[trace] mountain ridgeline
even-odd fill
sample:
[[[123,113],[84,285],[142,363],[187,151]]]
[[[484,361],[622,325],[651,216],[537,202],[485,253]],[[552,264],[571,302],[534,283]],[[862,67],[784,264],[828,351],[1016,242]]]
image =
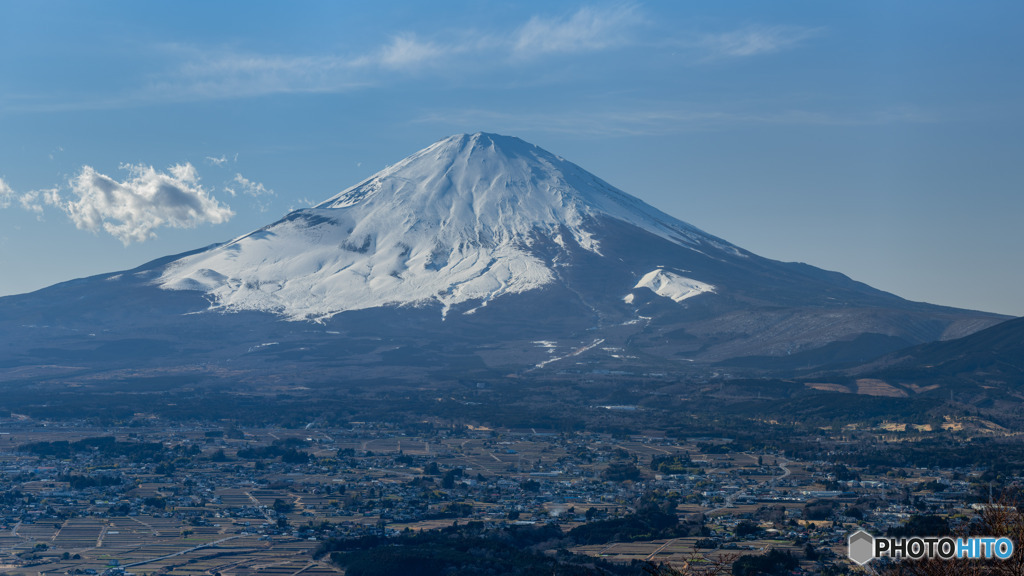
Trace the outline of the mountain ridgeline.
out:
[[[134,270],[70,281],[29,294],[0,298],[0,378],[8,381],[67,380],[183,375],[193,379],[263,382],[430,381],[532,375],[620,374],[626,375],[813,370],[836,364],[860,364],[903,347],[964,336],[1004,320],[996,315],[907,301],[836,273],[801,264],[768,260],[661,212],[568,161],[516,138],[479,133],[441,140],[314,207],[292,212],[277,222],[226,243],[155,261]]]

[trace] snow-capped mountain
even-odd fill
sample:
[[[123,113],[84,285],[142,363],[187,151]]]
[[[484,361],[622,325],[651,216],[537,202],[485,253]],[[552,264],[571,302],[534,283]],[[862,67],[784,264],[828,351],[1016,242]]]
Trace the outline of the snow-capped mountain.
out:
[[[303,374],[303,378],[418,378],[439,373],[451,378],[541,371],[633,374],[710,371],[722,363],[755,369],[791,358],[800,368],[864,360],[907,345],[961,336],[1000,322],[1000,316],[905,301],[835,273],[805,265],[767,260],[663,213],[562,158],[516,138],[480,133],[443,139],[312,208],[295,211],[275,223],[224,244],[156,261],[131,271],[69,282],[31,294],[0,299],[0,367],[21,374],[63,374],[77,370],[141,370],[245,373],[258,380],[274,373]]]
[[[298,211],[281,221],[209,251],[182,259],[168,267],[158,283],[166,289],[201,290],[213,296],[216,309],[273,311],[294,320],[324,319],[346,311],[393,305],[440,305],[443,318],[454,304],[484,305],[498,297],[538,289],[556,281],[558,267],[566,265],[574,248],[602,255],[596,224],[603,217],[627,223],[687,249],[742,255],[738,249],[667,215],[618,190],[571,163],[519,139],[479,133],[449,137],[413,155],[311,209]],[[708,285],[666,272],[651,271],[636,285],[676,299],[677,295],[713,291]],[[554,243],[564,251],[545,260],[531,249],[541,242]]]

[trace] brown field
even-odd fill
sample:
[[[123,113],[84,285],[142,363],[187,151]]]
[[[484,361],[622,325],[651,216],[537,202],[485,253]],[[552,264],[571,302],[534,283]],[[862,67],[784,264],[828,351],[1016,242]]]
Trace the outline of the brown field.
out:
[[[859,379],[856,381],[857,389],[857,394],[886,397],[906,397],[909,395],[903,390],[895,387],[881,380],[875,379]]]
[[[828,383],[805,383],[806,387],[817,390],[826,391],[845,393],[852,393],[852,391],[846,386],[838,384]]]

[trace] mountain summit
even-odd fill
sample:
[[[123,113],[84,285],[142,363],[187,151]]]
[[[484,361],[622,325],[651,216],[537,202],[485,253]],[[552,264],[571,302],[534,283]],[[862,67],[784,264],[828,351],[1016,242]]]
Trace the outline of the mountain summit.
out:
[[[156,261],[135,270],[69,282],[26,295],[0,298],[0,345],[9,353],[0,366],[24,375],[66,370],[157,370],[240,371],[260,380],[280,371],[310,379],[447,377],[458,378],[552,370],[562,373],[668,374],[735,370],[791,370],[863,362],[905,346],[965,335],[1000,322],[1000,316],[906,301],[841,275],[805,265],[767,260],[665,214],[556,155],[513,137],[481,133],[453,136],[433,144],[314,207],[293,212],[281,220],[224,244]]]
[[[327,318],[345,311],[392,305],[440,305],[444,317],[453,305],[472,302],[483,305],[500,296],[533,290],[552,283],[573,249],[602,255],[598,224],[603,219],[614,219],[689,249],[740,254],[739,250],[620,191],[572,163],[517,138],[479,133],[449,137],[407,158],[313,208],[297,211],[279,222],[214,249],[184,259],[170,266],[159,282],[167,289],[201,290],[213,296],[217,309],[272,311],[294,320]],[[545,259],[530,248],[552,242],[566,253]],[[674,284],[671,276],[661,274],[658,285]]]

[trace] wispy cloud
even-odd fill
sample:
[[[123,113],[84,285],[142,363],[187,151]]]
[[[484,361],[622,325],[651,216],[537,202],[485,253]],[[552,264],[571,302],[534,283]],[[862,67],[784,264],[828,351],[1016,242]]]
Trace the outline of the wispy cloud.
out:
[[[794,47],[806,40],[822,34],[823,30],[819,28],[808,28],[789,26],[748,26],[737,30],[716,34],[705,34],[697,36],[691,43],[702,52],[704,61],[710,61],[731,58],[741,58],[773,53]]]
[[[426,74],[459,72],[459,78],[476,73],[490,73],[505,66],[515,70],[553,55],[581,55],[631,47],[662,48],[669,45],[682,51],[691,63],[705,63],[756,56],[790,49],[823,32],[814,28],[756,25],[714,34],[697,31],[686,32],[660,25],[636,2],[591,4],[563,14],[536,14],[495,29],[446,29],[424,34],[406,30],[384,36],[376,43],[311,53],[272,53],[241,49],[233,45],[158,44],[148,56],[155,64],[129,88],[97,98],[83,97],[58,101],[47,95],[15,99],[1,104],[8,109],[43,111],[115,108],[166,103],[245,98],[282,94],[319,93],[343,93],[383,86],[396,81]],[[206,161],[222,165],[226,158],[207,157]]]
[[[0,177],[0,209],[8,208],[15,196],[15,193],[11,187]]]
[[[415,121],[422,123],[436,123],[471,131],[478,130],[481,125],[495,131],[556,133],[609,136],[656,135],[726,130],[758,125],[830,126],[854,126],[905,123],[927,123],[935,121],[935,117],[922,110],[907,108],[896,108],[877,111],[845,112],[831,112],[796,109],[783,109],[772,111],[747,112],[742,110],[685,108],[653,105],[648,103],[628,109],[580,111],[572,110],[539,113],[505,112],[477,109],[441,111],[422,116]]]
[[[44,210],[44,205],[56,205],[59,199],[59,191],[57,188],[41,190],[34,190],[20,194],[16,193],[6,182],[0,179],[0,209],[6,209],[12,206],[16,202],[22,209],[36,214],[41,220]]]
[[[567,18],[549,18],[534,16],[527,23],[517,30],[513,37],[513,52],[521,56],[532,56],[550,53],[573,53],[595,51],[626,43],[633,29],[644,21],[635,5],[629,4],[603,8],[584,7]]]
[[[559,18],[535,16],[519,26],[500,31],[445,31],[426,38],[410,32],[394,34],[376,47],[345,53],[287,55],[240,51],[234,48],[171,44],[161,45],[162,53],[177,63],[169,69],[152,74],[144,87],[124,99],[110,102],[111,106],[125,105],[125,99],[141,102],[185,101],[247,97],[292,93],[342,93],[378,85],[394,75],[417,74],[427,70],[485,62],[491,67],[553,53],[579,53],[603,50],[629,43],[637,26],[644,21],[637,4],[624,4],[608,7],[585,7],[567,16]]]
[[[354,65],[379,66],[394,69],[400,69],[433,61],[448,54],[462,52],[465,48],[459,45],[451,45],[445,46],[429,41],[419,41],[414,34],[404,34],[392,38],[391,42],[382,47],[377,53],[370,57],[353,61]]]
[[[59,188],[50,188],[52,189],[36,190],[30,191],[19,196],[18,199],[19,203],[24,210],[35,213],[39,219],[42,219],[45,205],[58,206],[60,201]]]
[[[479,44],[478,39],[448,44],[419,39],[415,34],[402,34],[391,37],[388,42],[370,51],[356,54],[282,55],[241,52],[225,48],[214,49],[175,44],[165,45],[164,49],[182,60],[176,69],[155,76],[147,87],[138,94],[140,98],[192,100],[259,96],[280,93],[322,93],[345,92],[373,85],[381,73],[419,70],[447,56],[468,51]]]
[[[219,157],[215,157],[207,156],[205,159],[207,163],[213,165],[217,166],[221,166],[225,164],[228,160],[224,154]]]
[[[255,197],[271,195],[270,196],[276,195],[273,189],[268,189],[261,183],[249,180],[239,173],[237,173],[232,181],[239,185],[235,188],[229,187],[226,189],[233,197],[240,193]]]
[[[134,94],[133,98],[143,101],[184,101],[249,97],[280,93],[325,92],[338,92],[350,89],[362,83],[351,74],[352,65],[350,61],[336,56],[301,56],[269,55],[224,49],[177,45],[168,45],[163,48],[182,61],[175,69],[154,75],[146,86]]]
[[[155,230],[162,227],[190,228],[202,223],[222,223],[228,221],[234,214],[229,207],[218,202],[199,183],[199,176],[191,164],[173,165],[166,173],[159,172],[150,166],[126,164],[120,167],[128,172],[128,178],[120,182],[86,165],[71,182],[71,191],[78,199],[64,201],[54,195],[52,202],[64,210],[78,228],[93,231],[104,230],[126,245],[155,237]]]

